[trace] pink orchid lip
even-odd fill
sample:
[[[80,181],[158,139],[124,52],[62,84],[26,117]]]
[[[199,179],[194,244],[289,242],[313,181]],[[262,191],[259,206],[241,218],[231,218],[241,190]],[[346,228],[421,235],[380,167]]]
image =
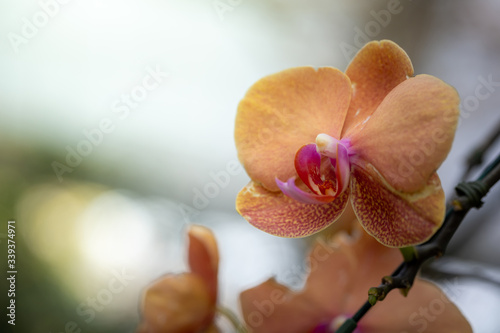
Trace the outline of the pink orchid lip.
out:
[[[312,204],[324,204],[333,201],[337,196],[324,195],[320,195],[306,192],[302,190],[295,185],[295,177],[290,177],[287,182],[282,182],[277,178],[275,179],[276,183],[280,189],[283,193],[291,198],[303,203]]]
[[[302,190],[295,185],[295,177],[290,178],[285,182],[275,179],[277,185],[282,192],[291,198],[303,203],[312,204],[321,204],[331,202],[341,194],[346,191],[349,185],[351,163],[350,162],[351,143],[349,139],[338,140],[326,134],[319,134],[316,139],[316,144],[309,144],[302,147],[297,151],[295,159],[295,168],[299,177],[312,192],[310,193]]]

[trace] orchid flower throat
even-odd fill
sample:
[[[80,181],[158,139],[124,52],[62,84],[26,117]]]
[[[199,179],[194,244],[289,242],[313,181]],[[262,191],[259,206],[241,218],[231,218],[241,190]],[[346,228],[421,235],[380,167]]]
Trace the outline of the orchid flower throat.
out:
[[[290,178],[286,183],[276,179],[276,183],[284,194],[294,199],[304,203],[310,203],[321,204],[330,202],[346,191],[349,184],[351,160],[356,154],[352,151],[351,143],[349,139],[338,140],[326,134],[319,134],[316,139],[316,143],[303,146],[297,152],[295,158],[295,168],[299,177],[303,182],[313,193],[306,192],[295,185],[295,177]]]
[[[351,148],[351,143],[349,139],[344,139],[340,140],[323,133],[316,136],[316,152],[321,156],[328,158],[331,165],[330,169],[335,170],[335,181],[336,193],[323,193],[321,194],[339,195],[345,191],[349,183],[350,173],[351,156],[355,155]],[[328,171],[324,167],[320,169],[321,179],[325,183],[333,185],[333,181],[332,177],[328,177]]]

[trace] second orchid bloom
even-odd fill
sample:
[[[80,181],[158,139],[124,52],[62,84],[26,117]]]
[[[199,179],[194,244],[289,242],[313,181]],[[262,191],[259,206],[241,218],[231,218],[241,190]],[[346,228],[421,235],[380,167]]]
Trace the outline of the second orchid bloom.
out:
[[[402,247],[422,243],[431,237],[443,221],[445,204],[443,191],[436,171],[450,150],[459,116],[459,98],[454,88],[430,75],[413,75],[413,67],[406,53],[392,41],[369,42],[354,58],[345,73],[330,67],[316,69],[309,67],[294,68],[263,78],[251,87],[239,105],[236,121],[235,137],[239,158],[252,180],[239,194],[236,205],[241,215],[257,228],[275,235],[285,237],[303,237],[322,230],[339,218],[350,202],[360,222],[366,231],[385,246]]]

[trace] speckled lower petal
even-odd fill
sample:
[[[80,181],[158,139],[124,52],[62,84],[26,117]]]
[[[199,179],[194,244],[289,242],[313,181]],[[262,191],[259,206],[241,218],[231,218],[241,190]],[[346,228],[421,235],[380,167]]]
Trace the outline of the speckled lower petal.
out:
[[[251,224],[257,228],[271,234],[282,237],[302,237],[310,235],[327,227],[341,216],[348,202],[348,190],[333,201],[329,203],[321,205],[313,204],[305,204],[288,197],[281,192],[272,192],[267,190],[262,186],[252,181],[244,188],[240,192],[237,197],[236,204],[236,208],[241,215]]]
[[[370,173],[355,165],[352,169],[351,180],[351,200],[353,208],[360,222],[366,231],[384,245],[391,247],[402,247],[419,244],[430,238],[442,223],[444,216],[444,194],[437,176],[432,177],[428,184],[421,192],[409,194],[398,193],[394,190],[390,190],[380,177],[372,170]]]

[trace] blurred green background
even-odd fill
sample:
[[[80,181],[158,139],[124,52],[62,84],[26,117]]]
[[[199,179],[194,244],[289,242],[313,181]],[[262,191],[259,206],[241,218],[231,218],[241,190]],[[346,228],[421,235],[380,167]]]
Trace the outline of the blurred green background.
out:
[[[0,193],[0,248],[2,273],[7,271],[7,221],[16,220],[16,326],[8,325],[4,313],[0,325],[0,332],[133,332],[139,320],[139,299],[144,286],[162,274],[186,270],[184,249],[186,224],[199,223],[213,228],[219,240],[221,256],[221,303],[237,309],[237,294],[274,274],[282,281],[298,286],[305,273],[302,256],[307,247],[307,240],[277,239],[252,228],[234,210],[234,197],[249,179],[237,162],[233,139],[233,124],[237,104],[251,84],[266,75],[297,65],[332,66],[344,70],[356,50],[367,40],[392,39],[408,52],[417,73],[433,74],[456,87],[465,102],[453,150],[439,171],[446,193],[451,193],[462,172],[466,155],[500,120],[500,83],[491,86],[487,98],[473,99],[482,80],[500,82],[500,1],[399,1],[211,0],[167,1],[147,0],[103,1],[59,0],[23,1],[5,0],[0,6]],[[450,247],[450,255],[498,271],[499,215],[494,207],[500,191],[493,189],[481,211],[472,213]],[[479,321],[486,310],[500,307],[500,290],[489,300],[484,300],[475,313],[475,303],[465,300],[462,308],[478,330],[500,327],[490,316],[489,327]],[[6,278],[0,283],[3,314],[8,302]],[[500,150],[498,143],[491,152]]]

